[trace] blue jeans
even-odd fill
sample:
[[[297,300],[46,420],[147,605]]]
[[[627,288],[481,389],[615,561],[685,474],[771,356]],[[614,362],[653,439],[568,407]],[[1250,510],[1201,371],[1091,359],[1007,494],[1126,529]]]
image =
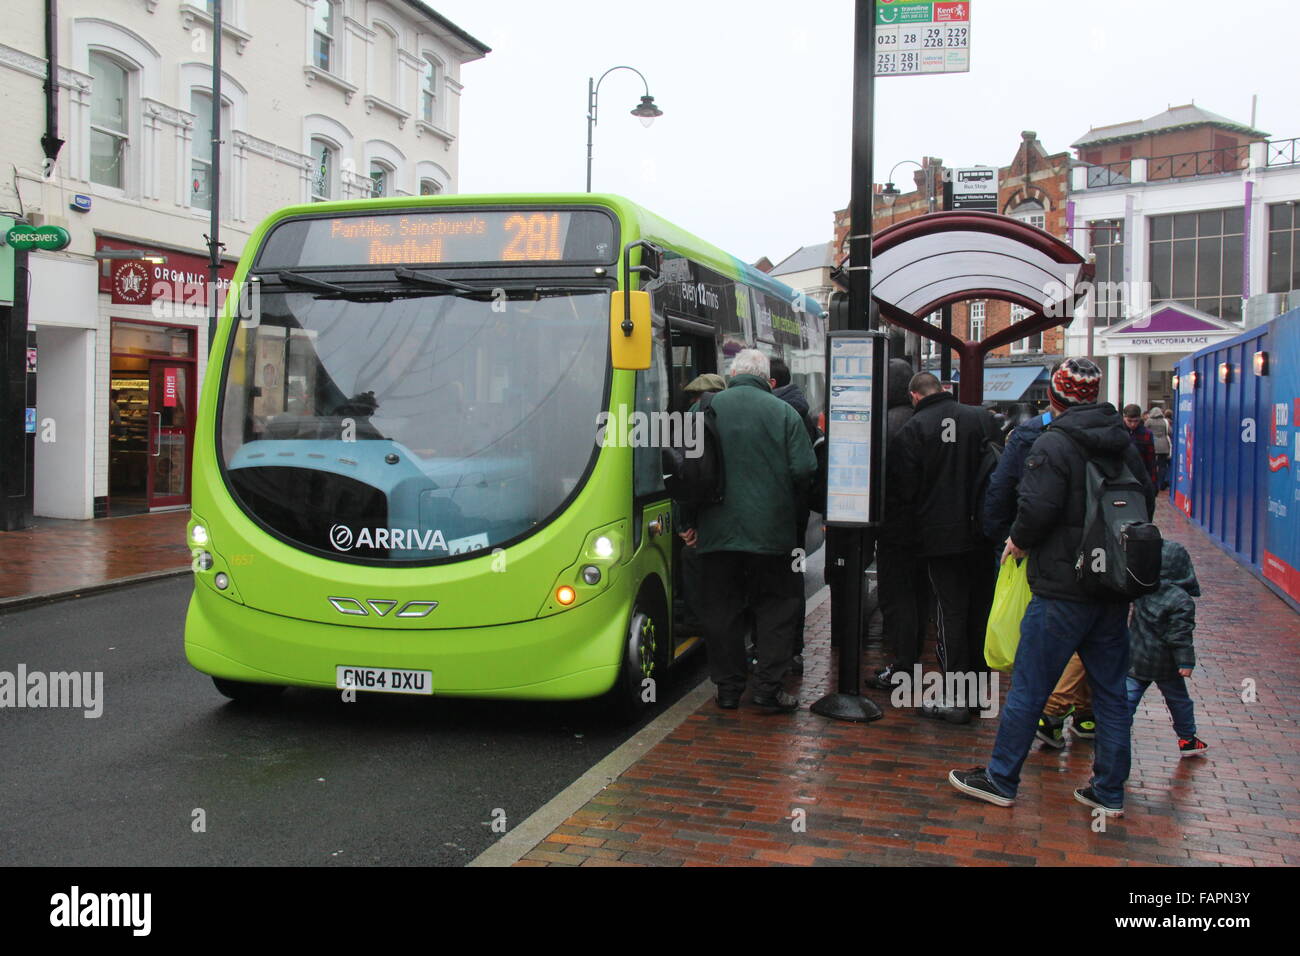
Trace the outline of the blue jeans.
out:
[[[1194,715],[1194,706],[1187,690],[1185,679],[1179,676],[1168,680],[1154,681],[1164,697],[1170,714],[1175,732],[1180,739],[1190,739],[1196,736],[1196,727]],[[1131,714],[1135,712],[1140,700],[1152,681],[1139,679],[1129,676],[1127,680],[1127,695]]]
[[[1122,807],[1131,758],[1130,745],[1131,711],[1126,694],[1126,678],[1129,667],[1128,604],[1088,604],[1033,596],[1021,624],[1021,637],[1013,667],[1012,685],[1003,709],[994,748],[987,769],[989,779],[1004,796],[1014,797],[1018,788],[1021,769],[1034,739],[1039,716],[1072,654],[1079,653],[1093,696],[1093,713],[1097,724],[1092,782],[1095,794],[1110,806]]]

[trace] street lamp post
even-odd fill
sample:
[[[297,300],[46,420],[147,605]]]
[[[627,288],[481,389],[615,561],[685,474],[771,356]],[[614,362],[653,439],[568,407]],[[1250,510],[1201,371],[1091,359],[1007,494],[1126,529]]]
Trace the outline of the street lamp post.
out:
[[[591,192],[593,144],[593,128],[597,122],[597,106],[599,85],[609,73],[619,70],[629,70],[637,74],[642,80],[646,92],[641,98],[640,104],[629,112],[639,118],[643,126],[647,127],[664,112],[654,103],[654,98],[650,95],[645,77],[635,68],[628,66],[616,66],[606,71],[598,80],[589,78],[587,128],[586,191]]]

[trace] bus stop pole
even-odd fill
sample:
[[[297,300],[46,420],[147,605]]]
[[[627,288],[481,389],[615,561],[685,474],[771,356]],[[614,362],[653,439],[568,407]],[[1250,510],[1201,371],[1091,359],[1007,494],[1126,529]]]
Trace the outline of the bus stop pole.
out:
[[[855,0],[855,32],[849,253],[849,325],[873,332],[870,315],[873,194],[873,122],[875,22],[875,0]],[[874,535],[862,528],[832,528],[834,548],[828,548],[827,561],[844,562],[832,579],[832,634],[839,637],[838,693],[829,694],[812,705],[813,712],[836,719],[859,722],[878,719],[883,715],[874,702],[860,695],[860,684],[864,575],[870,551],[874,550]],[[883,476],[871,475],[872,482],[877,485]],[[835,590],[842,590],[842,599],[836,599]]]

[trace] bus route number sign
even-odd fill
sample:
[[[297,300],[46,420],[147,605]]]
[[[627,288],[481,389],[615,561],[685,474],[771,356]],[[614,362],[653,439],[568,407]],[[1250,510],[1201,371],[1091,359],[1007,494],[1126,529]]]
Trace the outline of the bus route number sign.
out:
[[[613,263],[618,256],[613,219],[602,211],[535,208],[511,210],[409,209],[288,220],[275,227],[258,257],[257,268],[293,268],[301,266],[383,266],[458,263],[588,262]]]
[[[874,61],[874,76],[920,75],[968,72],[970,68],[971,16],[970,0],[877,0]]]

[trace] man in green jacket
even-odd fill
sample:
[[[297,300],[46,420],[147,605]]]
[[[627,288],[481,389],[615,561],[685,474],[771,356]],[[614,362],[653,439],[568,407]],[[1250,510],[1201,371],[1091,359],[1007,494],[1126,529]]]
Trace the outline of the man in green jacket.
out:
[[[681,536],[700,553],[701,592],[704,597],[703,619],[711,678],[717,687],[717,704],[724,709],[736,709],[747,682],[744,613],[747,606],[753,609],[757,623],[757,656],[754,704],[769,711],[793,711],[800,702],[782,690],[781,679],[790,667],[801,583],[793,535],[798,497],[816,470],[816,463],[805,426],[791,406],[771,394],[769,360],[762,352],[747,348],[733,358],[727,388],[712,400],[721,444],[725,475],[723,502],[701,509]]]

